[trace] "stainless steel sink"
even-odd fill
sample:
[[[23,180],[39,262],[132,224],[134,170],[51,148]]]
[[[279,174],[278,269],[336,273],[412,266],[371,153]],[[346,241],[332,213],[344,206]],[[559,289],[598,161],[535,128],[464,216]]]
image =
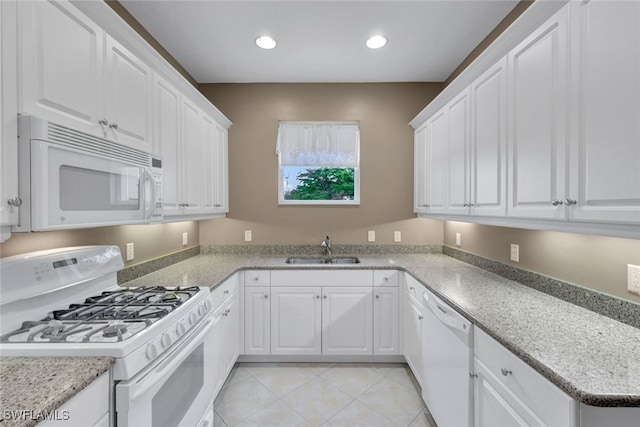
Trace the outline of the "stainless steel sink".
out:
[[[288,264],[353,264],[360,263],[360,260],[356,257],[350,257],[348,256],[342,257],[336,256],[338,257],[291,257],[287,258],[285,262]]]

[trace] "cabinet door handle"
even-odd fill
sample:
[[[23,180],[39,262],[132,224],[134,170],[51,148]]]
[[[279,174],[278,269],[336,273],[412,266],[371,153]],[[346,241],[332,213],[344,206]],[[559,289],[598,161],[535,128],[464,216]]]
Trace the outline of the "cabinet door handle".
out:
[[[269,298],[268,294],[265,294],[264,297],[264,299],[268,299]]]
[[[501,372],[503,376],[507,376],[512,374],[512,371],[509,369],[503,368],[502,367]]]
[[[102,119],[98,121],[99,124],[105,126],[109,124],[107,120],[106,119]]]
[[[229,294],[229,290],[224,290],[223,293],[225,294]]]
[[[410,292],[411,291],[414,291],[416,289],[413,287],[409,287]]]
[[[423,320],[423,316],[421,315],[419,315],[418,318],[418,320]]]
[[[568,206],[572,206],[577,204],[577,201],[572,199],[567,199],[563,202]]]
[[[323,296],[324,299],[328,299],[328,296],[326,295]]]
[[[109,127],[115,130],[119,129],[118,128],[118,124],[116,123],[113,123],[109,124]]]
[[[320,295],[315,295],[315,299],[320,299]]]
[[[558,206],[563,204],[564,202],[561,200],[555,199],[551,202],[552,206]]]
[[[7,200],[8,205],[15,207],[19,207],[23,204],[23,200],[19,197],[15,197]]]
[[[380,299],[380,295],[376,295],[375,297],[376,299]]]
[[[254,281],[258,281],[259,279],[258,275],[257,277],[256,275],[254,278]]]
[[[474,379],[478,377],[478,374],[474,372],[470,372],[469,375],[471,379]]]

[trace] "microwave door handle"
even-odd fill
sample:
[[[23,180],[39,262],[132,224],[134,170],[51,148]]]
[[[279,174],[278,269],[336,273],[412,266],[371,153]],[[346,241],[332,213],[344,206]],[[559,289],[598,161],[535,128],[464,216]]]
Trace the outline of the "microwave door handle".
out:
[[[153,176],[146,167],[143,170],[143,181],[142,188],[144,203],[145,203],[144,218],[145,220],[149,220],[152,215],[157,202],[156,182]],[[149,204],[149,209],[146,208],[146,183],[150,183],[151,193],[151,198]]]

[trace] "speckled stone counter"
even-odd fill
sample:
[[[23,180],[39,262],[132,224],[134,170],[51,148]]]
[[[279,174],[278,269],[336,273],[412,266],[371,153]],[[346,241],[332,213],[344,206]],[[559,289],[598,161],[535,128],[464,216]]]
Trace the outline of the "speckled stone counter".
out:
[[[179,285],[192,285],[213,287],[239,269],[313,269],[324,268],[343,269],[347,268],[366,269],[398,268],[407,271],[450,305],[571,396],[587,405],[600,406],[625,406],[640,407],[640,329],[606,317],[444,255],[422,254],[362,255],[360,265],[287,265],[284,255],[233,255],[205,254],[194,257],[127,283],[126,286]]]
[[[115,359],[111,357],[1,357],[0,362],[0,422],[2,427],[23,427],[34,426],[38,422],[37,415],[57,409],[74,396],[111,368],[114,363]],[[10,415],[20,413],[15,411],[24,411],[29,414],[28,419],[11,419]]]

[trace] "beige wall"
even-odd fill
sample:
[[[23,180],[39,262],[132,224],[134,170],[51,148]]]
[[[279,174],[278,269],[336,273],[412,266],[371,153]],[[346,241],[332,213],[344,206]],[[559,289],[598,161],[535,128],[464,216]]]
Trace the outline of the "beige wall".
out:
[[[413,130],[407,123],[441,91],[441,83],[384,83],[379,84],[200,84],[200,90],[234,123],[229,132],[229,168],[230,210],[228,218],[202,222],[200,228],[200,244],[244,244],[244,230],[252,230],[254,244],[319,244],[325,235],[330,235],[334,244],[366,244],[368,230],[376,230],[376,243],[392,244],[394,231],[402,231],[402,244],[442,244],[442,225],[440,221],[416,219],[413,210]],[[278,165],[275,147],[279,120],[352,120],[360,122],[361,140],[361,205],[356,207],[314,206],[279,206],[277,201]]]
[[[640,240],[604,237],[600,236],[488,226],[461,222],[445,221],[444,226],[444,245],[455,248],[455,233],[461,233],[461,245],[459,249],[507,264],[591,288],[632,301],[640,302],[640,296],[630,293],[626,289],[627,264],[640,265]],[[520,245],[520,263],[510,261],[510,247],[511,243]]]
[[[131,265],[191,247],[199,245],[199,223],[194,221],[165,224],[139,225],[105,227],[77,230],[45,232],[21,233],[14,233],[10,239],[0,245],[0,256],[5,257],[33,251],[62,247],[92,245],[118,245],[125,260],[125,244],[134,242],[134,260],[125,263]],[[188,246],[182,246],[182,232],[188,232]]]

